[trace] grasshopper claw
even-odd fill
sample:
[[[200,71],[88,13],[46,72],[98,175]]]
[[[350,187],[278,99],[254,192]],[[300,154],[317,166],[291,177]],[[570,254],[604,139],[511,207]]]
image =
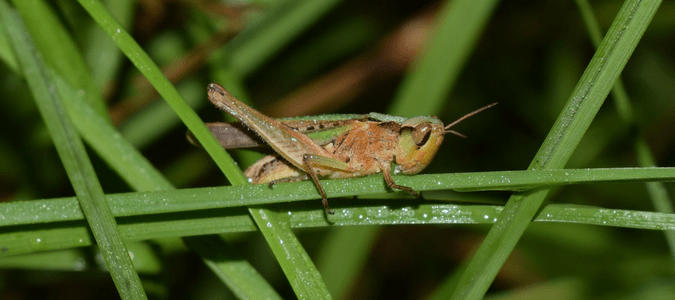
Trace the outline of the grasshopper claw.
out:
[[[322,199],[322,203],[324,207],[326,213],[330,215],[334,215],[334,212],[329,210],[328,201],[326,197],[323,197]]]

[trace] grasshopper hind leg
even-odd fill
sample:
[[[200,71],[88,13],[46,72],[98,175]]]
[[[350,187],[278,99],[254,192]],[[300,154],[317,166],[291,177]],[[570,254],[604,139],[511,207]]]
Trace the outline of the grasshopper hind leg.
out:
[[[314,168],[318,167],[322,164],[316,164],[316,158],[310,155],[306,155],[303,159],[303,163],[309,172],[300,171],[284,159],[277,155],[270,155],[261,159],[249,167],[243,174],[250,179],[253,184],[260,184],[267,183],[271,189],[276,183],[295,182],[310,179],[313,181],[322,198],[322,203],[326,212],[331,215],[335,214],[329,210],[327,196],[319,180]]]
[[[316,173],[314,169],[314,164],[310,162],[312,157],[306,153],[303,157],[303,162],[307,169],[307,173],[314,183],[322,197],[322,203],[326,213],[330,215],[334,215],[334,211],[330,211],[328,204],[327,195],[320,182]]]
[[[245,176],[250,179],[251,183],[256,184],[279,182],[287,182],[286,179],[300,177],[304,176],[303,172],[301,172],[296,168],[278,155],[269,155],[259,160],[244,171]],[[288,182],[295,181],[293,180],[289,180]]]

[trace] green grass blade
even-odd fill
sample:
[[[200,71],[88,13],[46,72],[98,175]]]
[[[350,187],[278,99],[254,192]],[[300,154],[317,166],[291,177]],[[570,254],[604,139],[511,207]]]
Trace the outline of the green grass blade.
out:
[[[65,97],[70,98],[70,114],[78,118],[73,118],[76,126],[85,139],[118,174],[137,191],[168,190],[173,190],[173,186],[132,146],[122,138],[116,129],[96,115],[86,103],[78,98],[82,95],[74,93],[67,83],[58,80],[57,84]],[[276,294],[271,287],[248,262],[231,260],[219,261],[214,261],[213,255],[202,256],[205,262],[221,280],[229,278],[229,280],[222,280],[236,293],[240,293],[251,298],[271,298],[267,296]],[[198,246],[201,242],[209,245],[208,240],[213,239],[212,243],[217,243],[218,237],[202,238],[197,242],[186,239],[192,249],[205,249]],[[215,258],[224,259],[222,253]],[[227,244],[222,240],[219,244]],[[252,290],[250,286],[258,287]],[[204,253],[197,251],[200,255]]]
[[[103,271],[107,271],[106,267],[101,261],[97,260],[96,263],[87,259],[87,252],[92,253],[88,256],[100,256],[100,252],[96,246],[89,248],[84,248],[70,249],[58,251],[38,252],[30,254],[6,257],[0,260],[0,268],[5,268],[41,270],[76,271],[86,271],[90,270]],[[151,248],[147,243],[139,242],[126,242],[127,248],[134,263],[134,267],[138,273],[152,274],[155,275],[159,274],[161,270],[161,265],[159,260]]]
[[[240,77],[244,77],[278,51],[300,33],[306,29],[314,22],[340,2],[340,0],[299,0],[297,1],[285,1],[280,8],[276,9],[261,22],[248,28],[229,43],[227,48],[231,54],[229,58],[229,68]]]
[[[11,44],[7,35],[4,24],[0,21],[0,58],[9,68],[11,70],[16,73],[20,73],[18,62],[15,56],[11,47]]]
[[[634,125],[633,109],[624,85],[620,77],[612,90],[612,94],[617,110],[618,114],[624,122]],[[665,213],[673,213],[672,202],[663,183],[653,182],[651,183],[646,183],[646,187],[657,211]],[[592,10],[589,3],[584,0],[576,0],[582,15],[591,40],[595,46],[599,45],[601,38],[600,27]],[[638,160],[638,164],[643,167],[648,167],[657,166],[652,152],[649,148],[641,132],[639,137],[635,139],[634,145]],[[675,259],[675,232],[669,231],[664,232],[672,255]]]
[[[661,1],[626,1],[583,75],[564,109],[531,164],[529,169],[541,169],[562,168],[565,164],[594,117],[647,27]],[[490,231],[460,280],[454,299],[478,299],[483,297],[506,259],[510,254],[524,231],[536,213],[547,194],[547,188],[513,195],[505,207],[504,213]]]
[[[283,271],[291,285],[298,299],[332,299],[332,298],[322,279],[320,274],[309,257],[305,250],[292,232],[291,227],[288,221],[283,219],[282,213],[263,208],[249,208],[249,212],[256,224],[263,234],[279,263]]]
[[[174,187],[154,167],[144,156],[123,138],[116,129],[97,114],[87,105],[83,94],[74,92],[71,86],[59,78],[55,82],[63,98],[68,100],[68,110],[74,124],[83,138],[108,164],[112,168],[136,191],[146,191],[171,189]]]
[[[61,75],[73,86],[84,91],[88,96],[89,104],[103,119],[108,119],[108,114],[106,106],[98,88],[92,79],[87,67],[75,43],[65,28],[51,8],[44,0],[26,1],[18,0],[13,0],[14,5],[20,12],[35,42],[36,46],[42,54],[45,63]]]
[[[91,26],[87,31],[86,47],[87,51],[85,55],[86,60],[91,69],[93,81],[99,86],[103,86],[115,78],[115,74],[121,68],[124,57],[119,49],[105,32],[96,26]],[[121,24],[126,28],[131,27],[136,10],[136,2],[132,0],[115,0],[104,2],[108,9]]]
[[[575,0],[589,35],[591,41],[596,48],[600,45],[602,39],[602,35],[600,27],[591,7],[589,2],[586,0]],[[633,122],[633,113],[627,93],[621,77],[618,77],[612,90],[612,94],[618,113],[622,120],[628,123]]]
[[[673,213],[674,211],[671,199],[664,184],[660,182],[649,182],[644,184],[657,211],[664,213]],[[635,149],[637,156],[639,165],[644,166],[655,166],[656,164],[654,157],[645,140],[641,137],[636,139],[635,144]],[[669,245],[669,248],[673,257],[675,257],[675,231],[665,231],[666,239]]]
[[[284,183],[276,185],[273,189],[263,185],[243,185],[118,194],[107,195],[110,208],[116,217],[169,213],[267,204],[286,203],[291,201],[314,200],[306,203],[312,207],[321,207],[316,189],[312,182]],[[396,182],[422,192],[453,189],[477,191],[506,190],[528,190],[549,186],[586,183],[619,182],[675,181],[675,168],[637,168],[633,169],[599,169],[522,171],[420,175],[408,177],[404,176],[395,176]],[[50,199],[0,203],[0,227],[51,222],[79,220],[84,218],[77,208],[77,200],[73,198]],[[371,176],[346,180],[326,180],[321,183],[330,197],[345,197],[379,195],[390,192],[381,176]],[[342,201],[337,199],[330,201],[332,206],[339,207]],[[328,220],[332,220],[333,216],[328,216]]]
[[[276,258],[299,299],[307,298],[316,299],[331,298],[320,275],[310,258],[287,224],[283,219],[276,217],[274,212],[264,208],[249,208],[249,212],[266,240]],[[238,97],[249,98],[243,95],[243,89]],[[244,188],[249,188],[251,185],[240,185]],[[232,195],[232,199],[236,199],[236,195]]]
[[[292,205],[292,210],[277,210],[290,216],[290,227],[295,228],[311,228],[322,227],[421,224],[455,225],[460,224],[494,224],[503,212],[504,206],[482,205],[465,205],[434,203],[426,203],[420,204],[418,200],[401,200],[390,206],[380,204],[368,205],[362,200],[350,201],[351,207],[340,208],[331,220],[327,220],[322,207],[318,208],[310,204]],[[239,208],[230,209],[205,210],[167,215],[150,216],[121,219],[118,226],[121,235],[127,241],[139,241],[153,239],[239,232],[252,232],[258,230],[247,209]],[[43,251],[65,249],[93,245],[86,223],[82,221],[73,222],[56,222],[20,227],[4,227],[0,233],[0,243],[3,247],[0,256],[6,256]],[[651,212],[612,209],[574,205],[548,205],[534,218],[535,222],[556,222],[655,230],[675,230],[675,214],[667,214]]]
[[[154,63],[140,47],[112,16],[107,12],[100,2],[96,1],[80,1],[80,3],[94,19],[113,39],[120,48],[125,54],[153,85],[169,104],[199,141],[226,175],[232,184],[244,184],[246,181],[241,172],[236,166],[233,161],[219,145],[215,139],[206,128],[194,111],[190,108]]]
[[[120,126],[119,131],[131,144],[140,149],[144,149],[155,143],[177,127],[182,126],[181,120],[177,116],[175,111],[166,103],[157,102],[140,111],[132,116]],[[205,90],[203,85],[196,81],[192,80],[188,82],[183,82],[175,87],[184,98],[188,105],[195,110],[197,110],[206,104],[203,98],[205,95]]]
[[[241,299],[282,299],[265,280],[247,261],[239,257],[235,250],[218,236],[201,236],[185,238],[186,244],[198,254],[204,261],[207,266]]]
[[[344,227],[332,229],[325,238],[319,252],[318,257],[317,267],[320,271],[332,296],[336,299],[343,299],[347,298],[357,276],[367,261],[381,228],[380,226],[375,226],[365,227],[362,226],[358,227]]]
[[[133,266],[125,246],[117,230],[115,220],[105,200],[104,195],[83,144],[73,126],[60,98],[49,90],[54,90],[54,86],[49,80],[49,72],[40,59],[38,53],[34,52],[35,47],[29,37],[23,33],[27,32],[17,14],[10,8],[6,2],[2,0],[0,11],[29,85],[38,106],[40,112],[48,128],[63,164],[74,188],[81,207],[99,246],[120,295],[124,299],[146,299],[140,280]]]
[[[48,252],[42,252],[24,255],[8,257],[0,261],[0,268],[18,268],[25,269],[46,270],[79,271],[86,269],[88,267],[86,261],[82,259],[83,255],[81,249],[71,249],[67,250]]]
[[[393,115],[409,117],[423,115],[431,115],[441,110],[443,104],[474,47],[498,2],[494,0],[484,0],[480,1],[468,0],[446,1],[441,12],[436,31],[425,51],[412,74],[408,75],[402,84],[392,107],[389,111]],[[424,105],[420,105],[420,101],[424,101]]]
[[[137,191],[168,190],[173,190],[173,186],[131,145],[109,124],[96,115],[86,103],[78,98],[82,95],[74,93],[67,83],[58,80],[58,86],[65,98],[70,99],[70,114],[78,118],[73,118],[78,129],[85,139],[118,174]],[[263,279],[251,265],[244,261],[213,261],[211,256],[202,256],[205,262],[221,279],[226,278],[231,280],[223,280],[236,293],[241,293],[249,298],[268,298],[268,295],[276,294],[269,284]],[[207,238],[202,238],[197,242],[186,240],[193,249],[202,242],[208,244],[209,239],[219,240],[216,236]],[[216,258],[223,259],[222,253]],[[250,286],[258,287],[252,290]],[[222,241],[218,244],[227,244]]]
[[[233,184],[246,182],[245,178],[232,159],[222,148],[197,115],[185,101],[157,66],[129,34],[107,11],[99,1],[89,1],[79,0],[79,2],[98,24],[104,29],[122,51],[157,90],[195,136],[203,147],[213,158],[223,172]]]

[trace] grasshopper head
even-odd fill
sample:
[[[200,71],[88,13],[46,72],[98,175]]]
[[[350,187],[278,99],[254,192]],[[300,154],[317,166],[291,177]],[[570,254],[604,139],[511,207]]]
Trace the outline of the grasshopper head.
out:
[[[396,152],[396,171],[406,174],[415,174],[420,172],[428,165],[435,155],[444,138],[444,127],[442,121],[435,117],[415,117],[405,121],[402,125]]]
[[[462,137],[466,137],[456,131],[449,129],[465,119],[497,104],[493,103],[465,115],[457,120],[446,126],[436,117],[415,117],[404,121],[401,127],[396,153],[396,171],[406,174],[415,174],[421,172],[431,161],[442,143],[444,138],[444,134],[451,133]]]

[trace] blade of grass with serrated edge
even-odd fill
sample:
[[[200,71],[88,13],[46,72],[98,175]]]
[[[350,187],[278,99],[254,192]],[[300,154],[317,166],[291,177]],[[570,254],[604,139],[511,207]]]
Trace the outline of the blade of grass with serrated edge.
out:
[[[445,1],[444,8],[440,10],[440,15],[434,36],[427,39],[432,42],[426,47],[423,55],[419,57],[419,63],[412,64],[417,68],[405,78],[389,112],[393,115],[400,116],[409,116],[430,115],[441,110],[443,104],[474,47],[482,31],[499,1],[493,0],[456,0],[454,1]],[[424,101],[424,105],[420,105],[420,101]]]
[[[623,121],[635,127],[634,115],[632,105],[620,76],[616,82],[612,90],[612,94],[618,114]],[[664,213],[673,213],[672,202],[664,185],[658,182],[646,183],[646,188],[657,211]],[[601,39],[600,27],[592,10],[587,0],[575,0],[578,6],[589,34],[591,40],[596,48],[600,43]],[[648,167],[657,166],[652,152],[647,144],[641,130],[637,136],[634,140],[634,146],[639,165],[643,167]],[[664,231],[670,249],[671,255],[675,258],[675,232],[671,231]]]
[[[528,169],[541,169],[562,168],[567,161],[597,112],[639,41],[660,4],[660,1],[648,1],[630,0],[625,2],[600,46],[580,80],[572,95]],[[479,299],[483,297],[503,264],[514,248],[525,229],[537,212],[548,192],[548,188],[513,194],[506,205],[503,214],[489,232],[461,278],[453,299]]]
[[[125,246],[118,232],[115,220],[106,202],[102,189],[87,155],[83,144],[76,132],[58,95],[49,91],[54,89],[53,85],[49,80],[50,75],[36,52],[31,40],[18,15],[6,2],[2,0],[0,11],[14,46],[15,52],[23,68],[25,77],[36,101],[39,110],[45,122],[76,193],[77,198],[99,247],[108,268],[122,299],[147,299],[138,275],[135,270]]]

